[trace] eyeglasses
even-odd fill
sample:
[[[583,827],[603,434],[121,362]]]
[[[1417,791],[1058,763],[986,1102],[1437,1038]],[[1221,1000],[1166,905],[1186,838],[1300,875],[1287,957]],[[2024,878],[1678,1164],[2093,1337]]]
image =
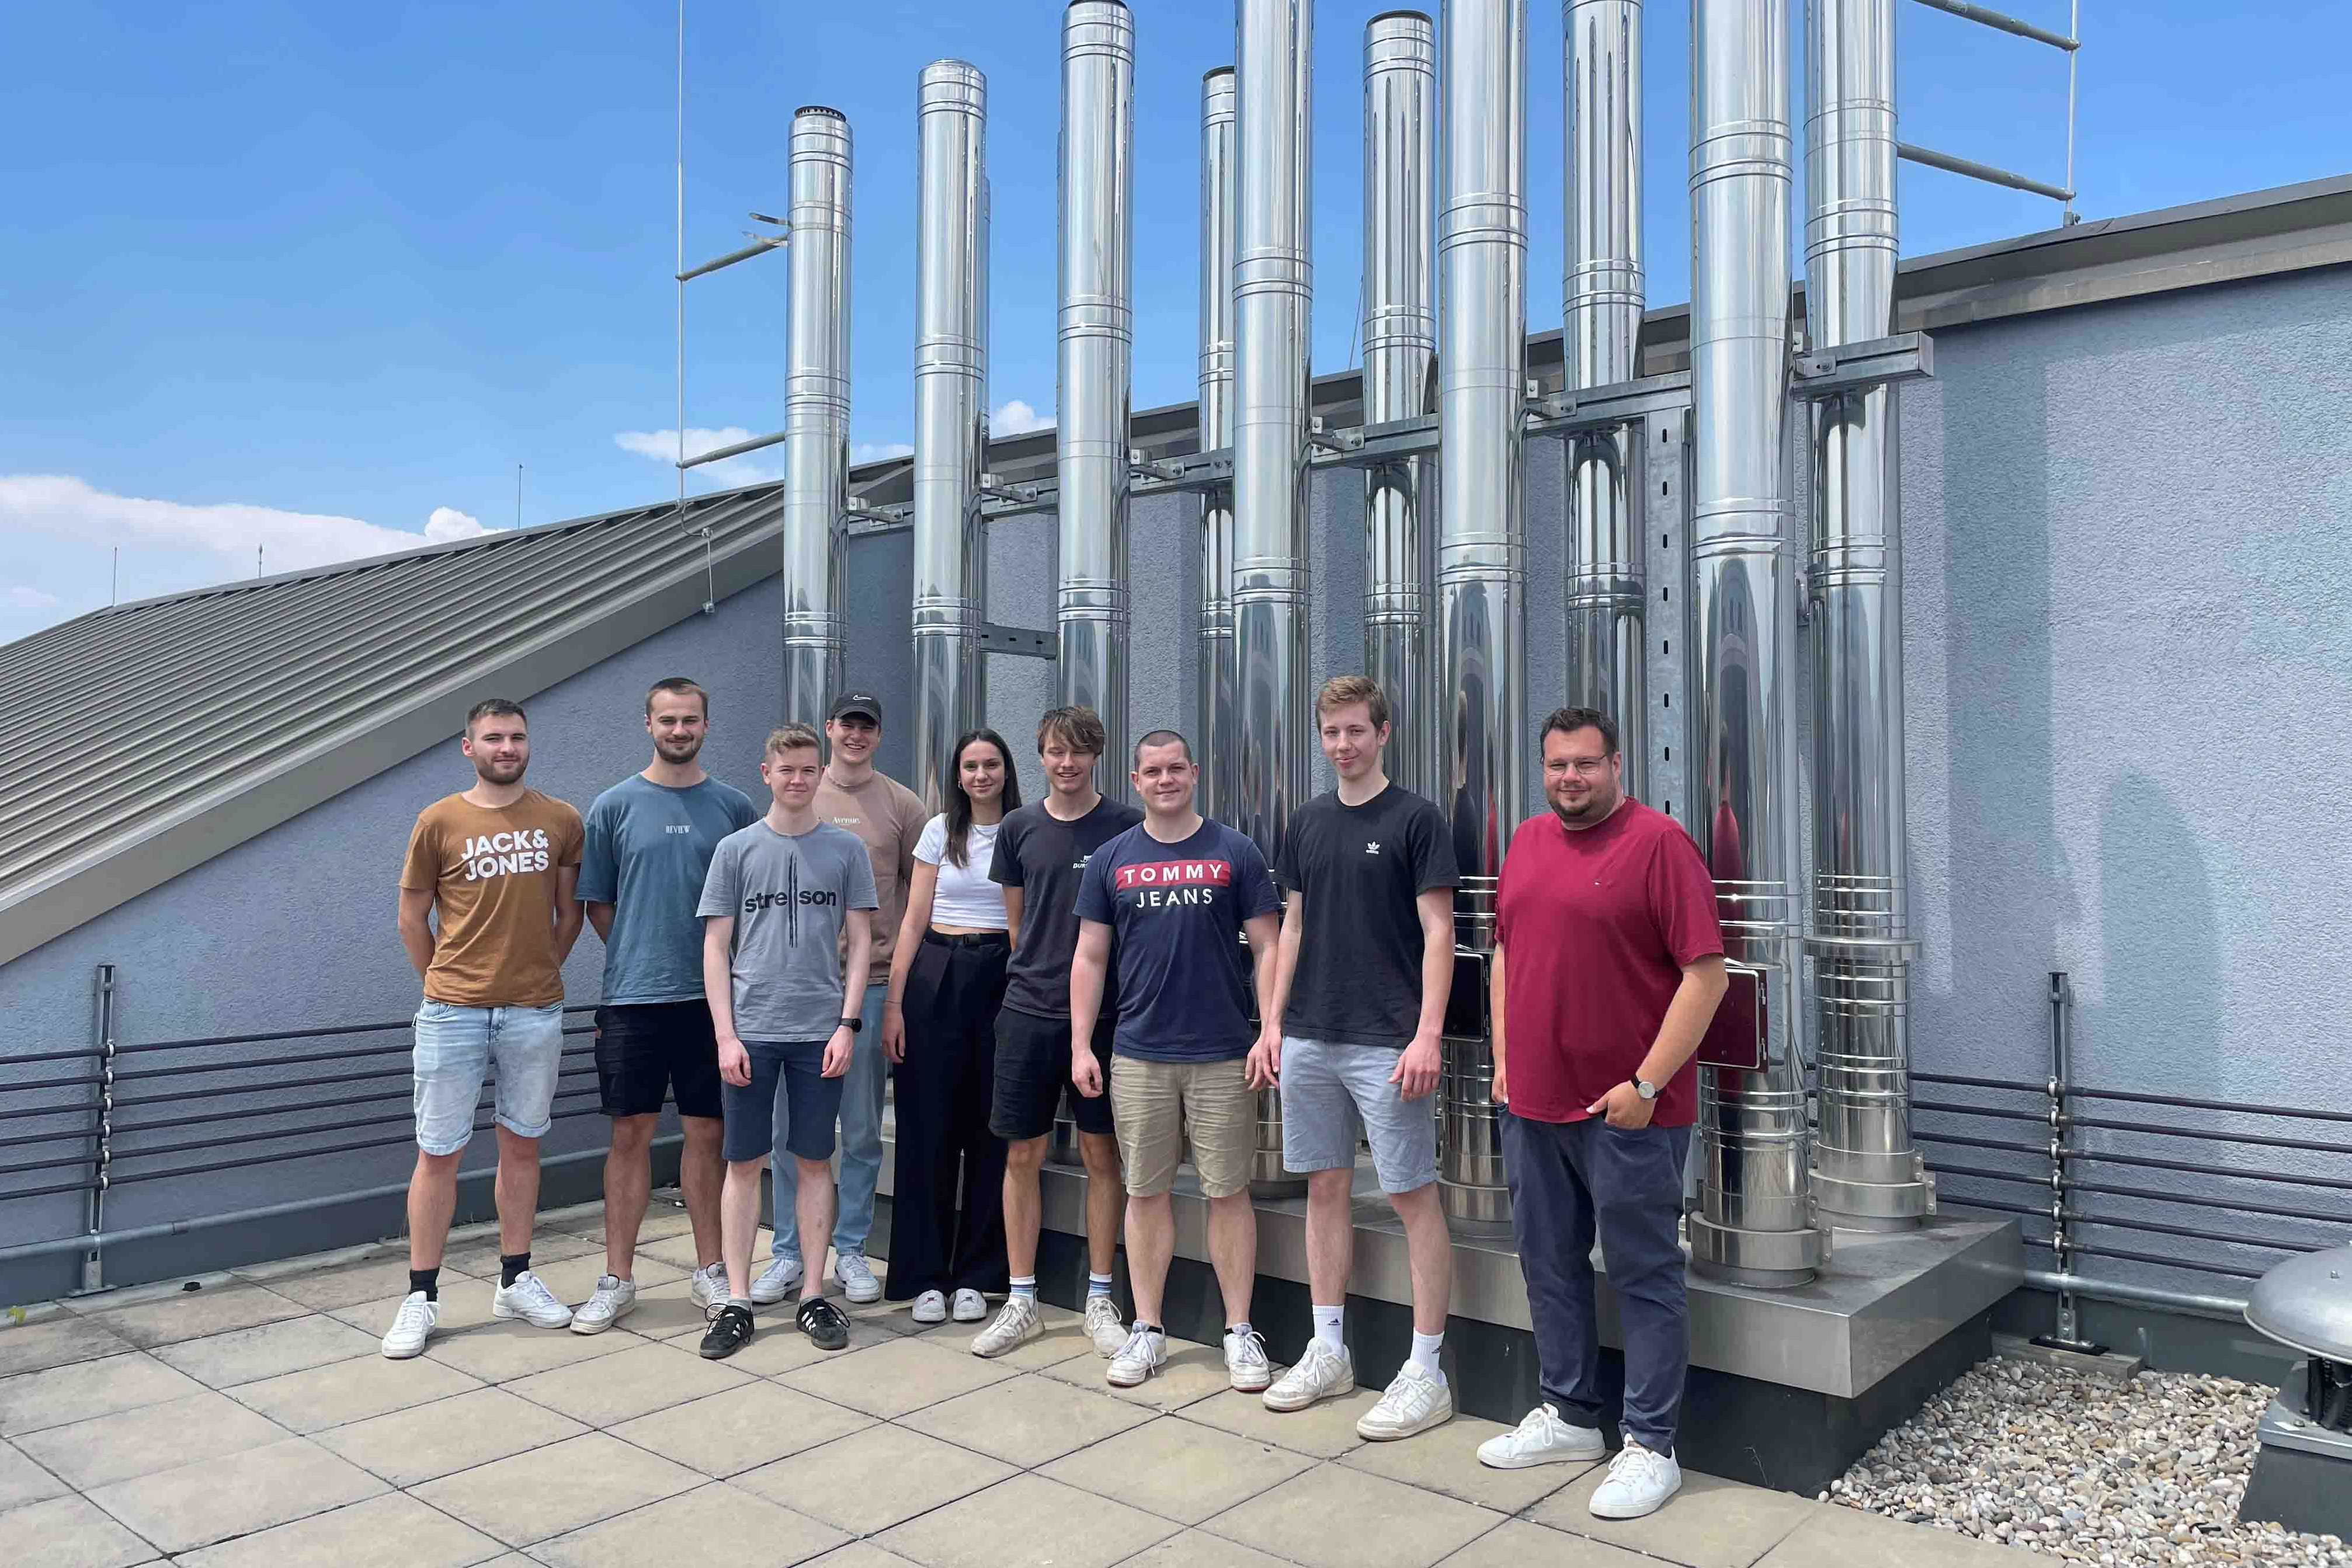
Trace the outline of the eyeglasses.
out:
[[[1563,773],[1572,771],[1580,777],[1590,779],[1598,777],[1605,770],[1609,759],[1604,757],[1549,760],[1546,764],[1546,773]]]

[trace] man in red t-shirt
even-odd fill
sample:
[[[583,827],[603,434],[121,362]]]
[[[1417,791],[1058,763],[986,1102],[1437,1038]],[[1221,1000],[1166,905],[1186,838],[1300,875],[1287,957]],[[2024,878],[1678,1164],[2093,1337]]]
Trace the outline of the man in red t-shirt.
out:
[[[1677,1238],[1683,1172],[1696,1095],[1689,1062],[1727,986],[1713,881],[1696,847],[1676,821],[1624,796],[1615,725],[1595,709],[1566,707],[1548,716],[1540,737],[1549,810],[1518,826],[1500,873],[1492,972],[1493,1099],[1508,1108],[1500,1119],[1515,1228],[1538,1348],[1543,1403],[1515,1429],[1481,1446],[1481,1462],[1505,1469],[1602,1456],[1594,1278],[1589,1257],[1597,1233],[1618,1305],[1624,1347],[1623,1447],[1589,1505],[1600,1518],[1633,1518],[1654,1511],[1681,1485],[1674,1444],[1688,1357],[1684,1257]]]

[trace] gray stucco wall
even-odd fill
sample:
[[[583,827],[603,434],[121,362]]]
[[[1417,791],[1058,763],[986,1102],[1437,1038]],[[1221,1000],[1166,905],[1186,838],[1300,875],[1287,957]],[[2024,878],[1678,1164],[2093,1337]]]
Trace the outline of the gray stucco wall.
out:
[[[2339,270],[2215,287],[1940,332],[1937,380],[1904,391],[1906,660],[1915,916],[1925,953],[1915,973],[1916,1059],[1922,1069],[2039,1079],[2046,1058],[2045,975],[2066,968],[2078,987],[2081,1073],[2099,1084],[2313,1106],[2338,1104],[2352,985],[2336,956],[2352,933],[2338,883],[2352,833],[2352,673],[2347,670],[2352,569],[2339,541],[2352,491],[2352,289]],[[391,933],[392,871],[416,809],[467,779],[453,746],[441,746],[0,970],[0,1059],[86,1039],[90,966],[121,964],[124,1040],[404,1017],[415,988]],[[653,677],[689,672],[716,693],[713,771],[755,789],[757,740],[775,716],[778,594],[771,581],[531,700],[535,785],[580,803],[643,763],[638,699]],[[1133,713],[1137,727],[1192,720],[1198,503],[1175,497],[1137,505],[1133,519]],[[882,764],[908,772],[907,535],[859,538],[849,558],[851,670],[895,706]],[[1360,664],[1361,479],[1327,472],[1315,489],[1318,674]],[[299,1182],[396,1180],[408,1156],[393,1147],[294,1173],[278,1166],[117,1191],[110,1218],[126,1225],[282,1197]],[[1562,685],[1559,446],[1529,448],[1529,719],[1555,704]],[[1055,554],[1050,517],[1000,524],[991,543],[992,620],[1051,627]],[[992,659],[989,707],[1034,799],[1034,720],[1054,692],[1049,663]],[[77,1207],[8,1208],[1,1241],[73,1228]],[[601,948],[585,936],[566,974],[572,999],[593,999]],[[593,1144],[598,1122],[562,1123],[551,1151]]]

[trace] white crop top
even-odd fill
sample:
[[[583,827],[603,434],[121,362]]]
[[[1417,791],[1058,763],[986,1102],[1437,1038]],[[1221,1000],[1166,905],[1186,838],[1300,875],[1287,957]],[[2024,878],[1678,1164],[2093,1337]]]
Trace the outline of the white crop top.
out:
[[[982,930],[1003,930],[1009,926],[1003,888],[989,876],[1000,824],[971,823],[967,830],[967,863],[960,868],[947,859],[947,818],[942,814],[933,816],[924,828],[914,852],[915,860],[939,868],[931,916],[932,924]]]

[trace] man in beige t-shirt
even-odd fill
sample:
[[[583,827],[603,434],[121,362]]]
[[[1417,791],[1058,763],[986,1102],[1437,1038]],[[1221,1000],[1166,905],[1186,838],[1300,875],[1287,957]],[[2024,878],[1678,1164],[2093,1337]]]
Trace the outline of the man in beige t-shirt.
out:
[[[872,767],[881,737],[882,704],[873,693],[852,689],[834,698],[824,730],[832,749],[814,805],[819,821],[848,830],[867,847],[879,905],[871,917],[872,956],[860,1009],[861,1025],[844,1086],[839,1123],[838,1207],[832,1240],[835,1275],[850,1301],[863,1303],[878,1300],[882,1291],[865,1258],[881,1161],[881,1128],[887,1071],[879,1033],[891,963],[912,871],[914,850],[930,813],[918,795]],[[777,1154],[771,1163],[776,1223],[769,1267],[752,1285],[752,1300],[760,1304],[781,1301],[798,1286],[803,1263],[793,1205],[797,1184],[793,1163],[784,1151],[788,1129],[780,1120],[773,1132]]]
[[[562,965],[581,928],[583,913],[573,894],[583,847],[583,821],[575,808],[524,786],[530,746],[524,712],[512,701],[492,698],[474,706],[459,746],[478,774],[472,788],[433,803],[417,817],[400,878],[397,925],[404,951],[423,981],[424,1000],[414,1021],[413,1100],[419,1153],[409,1187],[410,1288],[382,1345],[385,1356],[402,1360],[420,1354],[437,1317],[438,1269],[455,1207],[457,1172],[485,1078],[493,1082],[501,1270],[491,1314],[551,1328],[568,1326],[572,1314],[530,1270],[530,1247],[540,1183],[539,1141],[550,1126],[562,1044]]]

